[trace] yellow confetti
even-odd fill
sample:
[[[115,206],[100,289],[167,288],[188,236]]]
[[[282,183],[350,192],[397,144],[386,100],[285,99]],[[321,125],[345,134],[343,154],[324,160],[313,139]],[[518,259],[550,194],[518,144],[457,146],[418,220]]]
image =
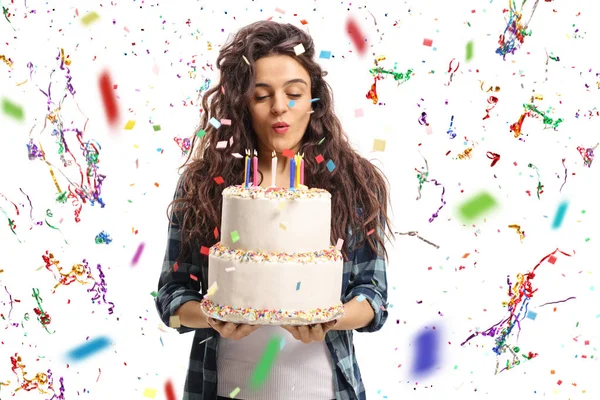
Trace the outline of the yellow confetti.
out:
[[[157,390],[155,389],[150,388],[146,388],[143,393],[143,396],[146,397],[153,399],[154,399],[157,393]]]
[[[286,225],[284,225],[284,224],[280,222],[279,225],[279,226],[282,230],[286,231]]]
[[[237,387],[229,394],[230,398],[234,398],[240,391],[241,389],[238,387]]]
[[[137,122],[133,120],[129,120],[126,124],[124,129],[127,130],[132,130],[134,127],[136,123]]]
[[[87,26],[99,19],[99,15],[94,11],[92,11],[81,18],[81,20],[84,26]]]
[[[385,149],[386,141],[381,139],[374,139],[373,147],[373,151],[385,151]]]
[[[218,286],[217,282],[214,282],[209,288],[207,291],[207,296],[211,296],[218,290]]]
[[[169,322],[169,326],[172,328],[177,328],[181,327],[179,316],[174,315],[170,317]]]
[[[279,201],[278,206],[279,210],[282,211],[284,210],[287,204],[285,201]]]

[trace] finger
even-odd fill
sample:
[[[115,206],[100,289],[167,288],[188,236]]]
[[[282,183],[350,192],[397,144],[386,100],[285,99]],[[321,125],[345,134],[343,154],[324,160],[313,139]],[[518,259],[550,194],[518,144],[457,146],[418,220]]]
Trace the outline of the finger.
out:
[[[240,338],[242,338],[248,335],[254,331],[260,326],[256,325],[242,324],[235,330],[234,335]]]
[[[319,341],[323,339],[324,333],[323,324],[316,324],[313,328],[309,329],[311,339],[314,341]]]
[[[300,337],[298,329],[296,326],[291,326],[291,325],[289,326],[280,326],[284,329],[291,333],[293,337],[297,340],[300,340]]]
[[[237,328],[237,325],[233,323],[227,322],[221,326],[221,331],[220,329],[221,336],[228,338],[230,337]]]
[[[304,325],[305,326],[300,326],[297,328],[298,330],[299,335],[300,339],[303,343],[310,343],[311,341],[311,335],[308,326]]]

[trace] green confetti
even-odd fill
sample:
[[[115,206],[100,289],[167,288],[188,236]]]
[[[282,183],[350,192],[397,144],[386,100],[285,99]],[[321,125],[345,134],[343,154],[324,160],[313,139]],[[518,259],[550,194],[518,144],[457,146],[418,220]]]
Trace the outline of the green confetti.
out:
[[[231,231],[231,238],[233,243],[235,243],[240,239],[239,234],[237,231],[233,231],[232,233]]]
[[[265,382],[276,359],[280,350],[280,344],[282,337],[278,335],[273,335],[270,339],[266,346],[264,351],[252,374],[249,385],[251,389],[258,389]]]
[[[196,136],[199,138],[201,138],[206,135],[206,131],[202,129],[200,130],[196,133]]]
[[[155,125],[154,124],[153,129],[155,132],[157,131],[160,131],[161,130],[161,126],[159,125]]]
[[[468,221],[470,221],[489,210],[495,207],[497,203],[491,195],[485,192],[482,192],[469,200],[463,203],[459,208],[459,213],[462,218]]]
[[[152,295],[155,299],[158,295],[159,294],[155,291],[154,291],[152,292],[151,293],[151,297]]]
[[[16,104],[5,98],[3,98],[2,103],[2,109],[4,113],[12,117],[17,120],[21,121],[24,120],[24,113],[22,108]]]
[[[83,25],[87,26],[99,19],[99,15],[94,11],[91,12],[85,15],[81,18]]]
[[[473,55],[473,42],[471,41],[467,43],[466,48],[466,61],[470,61],[472,59]]]

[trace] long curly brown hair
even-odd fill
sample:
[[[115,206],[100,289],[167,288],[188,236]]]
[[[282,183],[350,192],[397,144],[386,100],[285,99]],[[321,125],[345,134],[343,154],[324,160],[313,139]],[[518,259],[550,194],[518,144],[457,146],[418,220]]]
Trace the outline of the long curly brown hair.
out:
[[[227,186],[241,184],[244,173],[243,162],[233,157],[232,153],[245,154],[245,149],[257,149],[257,137],[253,131],[248,107],[255,88],[255,61],[269,55],[286,55],[292,57],[304,67],[310,76],[312,97],[321,99],[313,103],[314,112],[302,140],[299,152],[305,154],[306,186],[325,189],[332,194],[331,244],[336,244],[339,237],[345,241],[342,250],[344,259],[348,259],[347,229],[358,235],[353,244],[356,249],[367,241],[374,252],[387,259],[385,240],[394,236],[387,213],[388,197],[387,180],[381,170],[353,150],[339,120],[334,113],[332,89],[324,79],[327,74],[314,59],[315,49],[313,41],[309,35],[293,25],[267,21],[259,21],[242,28],[221,49],[215,65],[221,71],[219,84],[207,90],[202,100],[203,115],[199,126],[206,132],[203,137],[194,133],[189,154],[181,169],[186,167],[180,179],[181,190],[169,207],[179,221],[182,233],[181,256],[185,257],[190,254],[194,244],[209,247],[216,243],[215,228],[220,227],[222,203],[221,191]],[[211,118],[232,120],[230,125],[222,125],[217,129],[209,123]],[[335,167],[330,173],[325,162],[318,163],[315,158],[319,155],[334,162]],[[216,149],[216,142],[232,140],[232,144],[226,150]],[[305,52],[296,56],[294,46],[303,44]],[[221,177],[225,183],[218,184],[215,177]]]

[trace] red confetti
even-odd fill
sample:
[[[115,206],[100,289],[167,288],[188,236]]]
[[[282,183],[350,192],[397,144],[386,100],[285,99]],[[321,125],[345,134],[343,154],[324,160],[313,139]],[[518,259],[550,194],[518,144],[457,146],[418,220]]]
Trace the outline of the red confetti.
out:
[[[366,44],[364,36],[359,27],[357,23],[350,17],[347,21],[346,28],[351,40],[356,48],[359,54],[362,55],[366,52]]]
[[[211,249],[207,248],[209,247],[201,246],[200,253],[204,255],[209,255],[209,250]]]
[[[105,71],[100,75],[99,82],[99,87],[105,108],[105,110],[109,124],[113,126],[117,123],[119,118],[119,114],[115,95],[114,94],[109,74]]]
[[[555,263],[557,259],[557,257],[553,255],[549,257],[548,262],[552,264],[556,264]]]
[[[428,46],[431,47],[432,45],[432,39],[426,39],[428,38],[424,39],[423,44],[424,46]]]
[[[316,156],[315,159],[318,162],[316,163],[320,163],[324,161],[324,157],[320,154]]]
[[[286,151],[285,149],[282,153],[283,156],[289,158],[293,158],[294,156],[294,152],[288,149]]]
[[[179,265],[178,267],[178,262],[176,262],[173,267],[173,271],[176,272],[178,271]]]
[[[219,233],[218,227],[215,227],[214,232],[213,231],[215,239],[218,239]]]
[[[167,399],[168,400],[176,400],[175,392],[174,387],[171,381],[170,380],[165,383],[165,395]]]
[[[216,183],[219,184],[219,185],[224,183],[224,179],[220,176],[213,178]]]
[[[190,274],[190,278],[195,281],[198,281],[198,278],[194,275]]]
[[[367,236],[369,236],[375,232],[375,229],[370,229],[372,230],[368,231]]]

